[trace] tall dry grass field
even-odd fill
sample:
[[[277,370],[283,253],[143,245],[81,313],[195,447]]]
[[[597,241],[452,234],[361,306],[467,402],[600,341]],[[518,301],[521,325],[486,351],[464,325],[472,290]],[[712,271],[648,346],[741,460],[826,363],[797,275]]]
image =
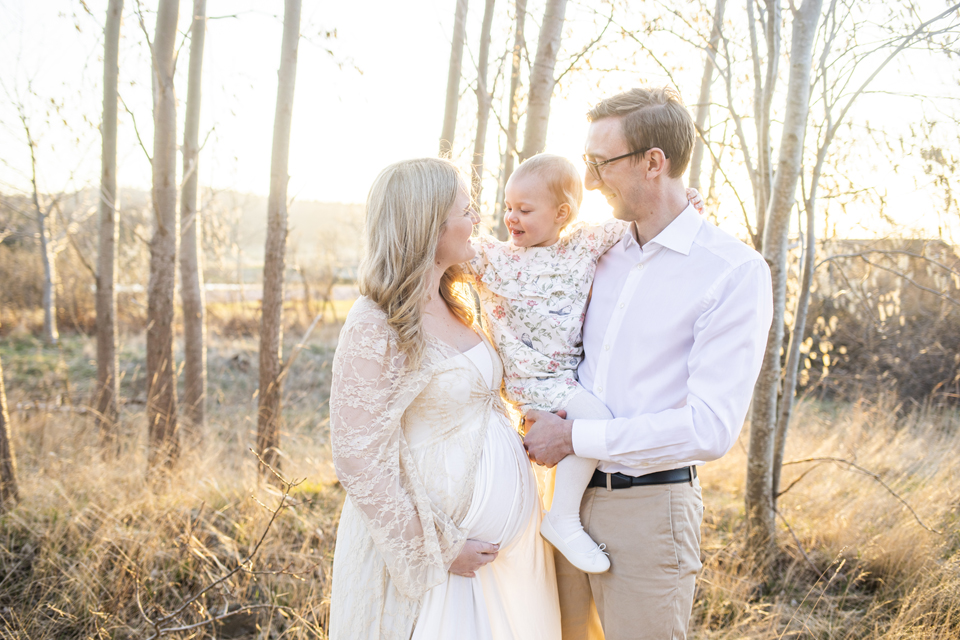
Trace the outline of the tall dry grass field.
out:
[[[743,495],[746,461],[746,436],[721,460],[705,466],[701,472],[706,510],[703,532],[704,563],[694,614],[696,637],[714,639],[771,639],[782,638],[943,640],[960,638],[960,486],[960,413],[919,407],[907,414],[890,402],[861,400],[851,404],[800,403],[793,420],[786,461],[814,460],[785,465],[779,504],[781,557],[775,582],[763,585],[751,571],[743,552]]]
[[[28,335],[7,336],[0,347],[6,371],[23,501],[0,518],[0,637],[36,640],[71,638],[146,638],[156,631],[145,620],[157,620],[238,565],[267,530],[262,546],[246,567],[183,611],[170,625],[188,626],[230,608],[267,605],[224,624],[174,632],[165,637],[323,638],[327,620],[331,562],[342,492],[331,469],[325,408],[336,327],[323,327],[303,351],[286,383],[283,474],[304,481],[291,490],[289,505],[266,530],[281,492],[257,479],[255,459],[248,450],[255,439],[256,343],[250,338],[215,338],[210,355],[210,422],[204,443],[188,451],[171,477],[152,484],[145,481],[145,436],[141,341],[126,338],[123,355],[125,409],[121,453],[115,461],[102,458],[92,418],[68,407],[89,403],[93,347],[90,339],[66,337],[60,350],[46,349]],[[691,632],[694,638],[953,639],[960,637],[960,492],[954,480],[960,476],[960,415],[923,408],[905,413],[889,403],[799,404],[786,459],[838,458],[877,474],[888,487],[844,462],[817,461],[788,465],[783,474],[781,557],[775,582],[762,584],[743,553],[743,495],[746,436],[725,458],[701,469],[706,507],[703,535],[703,565]],[[41,401],[44,410],[15,408]]]
[[[71,389],[75,401],[85,399],[91,383],[77,375],[92,356],[92,341],[74,338],[65,340],[61,351],[45,348],[31,338],[7,338],[3,348],[22,498],[21,504],[0,517],[0,637],[27,640],[75,638],[149,638],[155,631],[145,619],[157,620],[239,564],[257,544],[282,497],[279,489],[258,480],[252,447],[256,428],[256,344],[248,339],[220,340],[210,353],[210,424],[203,444],[187,451],[172,476],[152,484],[146,481],[146,428],[143,406],[142,341],[126,341],[123,390],[129,401],[123,412],[122,451],[117,459],[103,459],[92,418],[65,403],[62,390]],[[298,481],[252,561],[220,588],[214,589],[167,626],[185,626],[246,604],[278,606],[232,617],[226,624],[166,635],[172,638],[210,637],[317,638],[326,624],[327,598],[336,519],[343,498],[330,463],[325,407],[335,328],[324,328],[299,356],[286,384],[282,474]],[[45,409],[17,410],[17,405],[30,407],[38,396]]]

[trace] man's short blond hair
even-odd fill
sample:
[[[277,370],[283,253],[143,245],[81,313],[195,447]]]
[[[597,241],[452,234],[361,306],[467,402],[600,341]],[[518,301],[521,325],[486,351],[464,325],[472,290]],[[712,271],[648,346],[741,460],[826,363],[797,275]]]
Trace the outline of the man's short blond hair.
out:
[[[520,178],[526,175],[534,175],[543,180],[554,198],[556,206],[565,203],[569,205],[570,212],[562,227],[565,227],[576,220],[583,198],[583,185],[579,171],[575,165],[567,159],[561,156],[542,153],[533,156],[522,162],[512,174],[511,179]]]
[[[621,117],[622,131],[631,151],[638,151],[656,147],[661,149],[670,161],[670,178],[681,178],[689,163],[696,135],[694,122],[689,112],[683,105],[679,93],[670,88],[649,88],[641,87],[628,90],[603,100],[588,112],[588,121],[593,122],[610,117]]]

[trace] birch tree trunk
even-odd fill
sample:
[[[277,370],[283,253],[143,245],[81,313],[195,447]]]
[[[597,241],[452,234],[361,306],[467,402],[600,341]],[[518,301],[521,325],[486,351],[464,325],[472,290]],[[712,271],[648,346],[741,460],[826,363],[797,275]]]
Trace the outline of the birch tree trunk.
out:
[[[177,419],[177,396],[173,347],[174,294],[179,232],[176,208],[177,191],[176,172],[176,102],[174,88],[174,50],[177,31],[179,0],[160,0],[157,14],[156,31],[153,44],[154,138],[152,198],[155,218],[155,228],[150,244],[150,258],[147,319],[147,368],[148,466],[150,470],[172,466],[179,454]]]
[[[757,165],[753,185],[756,210],[756,237],[761,245],[755,248],[762,252],[766,221],[769,210],[770,192],[772,186],[772,152],[770,135],[772,102],[777,80],[780,49],[781,10],[779,0],[765,0],[766,7],[763,24],[766,47],[766,65],[765,74],[762,68],[759,43],[756,32],[756,21],[754,15],[753,2],[747,2],[747,10],[754,79],[754,112],[757,134]]]
[[[710,37],[699,94],[695,121],[698,133],[704,130],[709,112],[711,89],[715,67],[715,59],[720,36],[726,0],[717,0],[714,13],[714,22]],[[702,161],[704,156],[704,140],[698,134],[696,138],[690,161],[689,186],[702,192],[702,187],[700,178]]]
[[[16,463],[10,433],[10,422],[4,386],[2,362],[0,360],[0,513],[4,512],[8,502],[17,502],[19,498],[19,492],[16,475]]]
[[[45,343],[49,345],[56,345],[59,341],[56,312],[56,289],[58,281],[58,276],[56,268],[56,254],[53,247],[53,219],[50,208],[46,213],[41,211],[38,197],[35,190],[35,201],[37,209],[37,220],[44,277],[42,300],[44,315],[43,335]]]
[[[775,434],[771,489],[772,500],[775,508],[780,488],[780,482],[787,432],[793,408],[799,370],[800,346],[803,341],[809,305],[812,280],[816,256],[815,227],[815,196],[816,183],[810,196],[805,203],[806,223],[806,233],[799,293],[787,354]]]
[[[102,167],[99,206],[99,244],[96,287],[97,382],[95,400],[97,422],[104,452],[115,454],[117,447],[117,429],[119,396],[115,275],[117,262],[116,251],[119,236],[117,190],[117,150],[118,64],[119,38],[123,4],[123,0],[109,0],[104,32],[104,78],[103,111],[101,127],[102,144],[101,163]]]
[[[279,430],[281,419],[281,401],[282,311],[287,230],[287,199],[289,147],[297,63],[301,6],[300,0],[285,0],[281,61],[279,69],[271,164],[271,174],[263,282],[262,313],[260,332],[257,450],[264,462],[278,469]],[[268,471],[261,467],[261,473]]]
[[[809,106],[813,48],[823,0],[805,0],[799,9],[794,12],[789,76],[782,136],[780,145],[778,166],[769,204],[763,245],[765,257],[770,267],[773,287],[773,316],[760,375],[754,392],[747,476],[746,503],[748,548],[764,566],[772,557],[775,550],[775,508],[772,491],[773,459],[777,414],[777,401],[780,388],[782,346],[788,272],[786,267],[788,231],[801,167],[804,137]]]
[[[557,57],[561,43],[562,29],[565,17],[566,0],[547,0],[539,36],[537,51],[531,75],[523,145],[519,158],[520,162],[544,150],[548,125],[550,103],[556,82],[554,75]]]
[[[184,137],[182,148],[183,168],[183,183],[181,195],[181,213],[182,245],[180,255],[181,285],[181,298],[184,321],[184,400],[187,436],[195,443],[202,437],[205,425],[205,409],[207,385],[205,305],[204,296],[201,245],[202,226],[201,213],[197,207],[200,108],[201,104],[201,79],[206,18],[205,12],[206,0],[194,0],[192,24]]]
[[[526,0],[516,0],[515,32],[514,43],[511,56],[511,76],[508,103],[508,122],[505,146],[495,205],[495,213],[497,221],[496,234],[501,241],[507,240],[507,230],[503,219],[504,209],[504,192],[505,186],[513,172],[515,156],[517,152],[517,133],[519,117],[519,103],[520,69],[522,54],[525,48],[524,26],[526,17]]]
[[[468,5],[468,0],[457,0],[455,12],[454,27],[448,73],[448,78],[443,125],[440,138],[439,151],[440,157],[450,157],[454,140],[459,99],[459,85],[461,74],[463,51],[465,40],[465,24]]]
[[[53,226],[52,205],[48,205],[45,212],[40,199],[36,167],[36,145],[22,104],[18,104],[18,114],[25,132],[30,153],[32,200],[35,212],[38,235],[40,241],[41,257],[44,273],[42,300],[44,319],[43,334],[45,343],[49,345],[57,344],[59,340],[56,312],[56,287],[57,283],[56,260],[56,253],[54,249],[52,224]]]
[[[487,85],[488,63],[495,0],[486,0],[482,26],[478,65],[478,76],[476,93],[478,108],[477,125],[473,156],[472,179],[472,199],[479,204],[482,187],[485,145],[488,121],[491,103],[491,95]]]

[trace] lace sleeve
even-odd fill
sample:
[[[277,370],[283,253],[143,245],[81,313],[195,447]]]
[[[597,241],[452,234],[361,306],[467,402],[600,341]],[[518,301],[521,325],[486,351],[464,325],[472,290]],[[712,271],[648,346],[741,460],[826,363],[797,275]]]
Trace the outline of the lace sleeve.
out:
[[[409,459],[400,424],[404,410],[422,389],[430,374],[408,371],[382,315],[362,310],[350,316],[343,329],[334,362],[330,404],[331,446],[336,472],[350,499],[358,509],[397,589],[408,597],[419,598],[427,589],[445,580],[448,566],[459,553],[467,537],[453,521],[433,504]]]

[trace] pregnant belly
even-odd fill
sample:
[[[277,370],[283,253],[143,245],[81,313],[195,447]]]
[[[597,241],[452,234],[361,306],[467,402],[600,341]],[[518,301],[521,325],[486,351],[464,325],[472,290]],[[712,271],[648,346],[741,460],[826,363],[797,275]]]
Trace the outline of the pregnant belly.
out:
[[[470,509],[461,524],[468,529],[468,538],[499,544],[502,550],[510,545],[525,529],[531,516],[540,505],[535,478],[518,435],[509,426],[503,416],[494,414],[486,434]]]

